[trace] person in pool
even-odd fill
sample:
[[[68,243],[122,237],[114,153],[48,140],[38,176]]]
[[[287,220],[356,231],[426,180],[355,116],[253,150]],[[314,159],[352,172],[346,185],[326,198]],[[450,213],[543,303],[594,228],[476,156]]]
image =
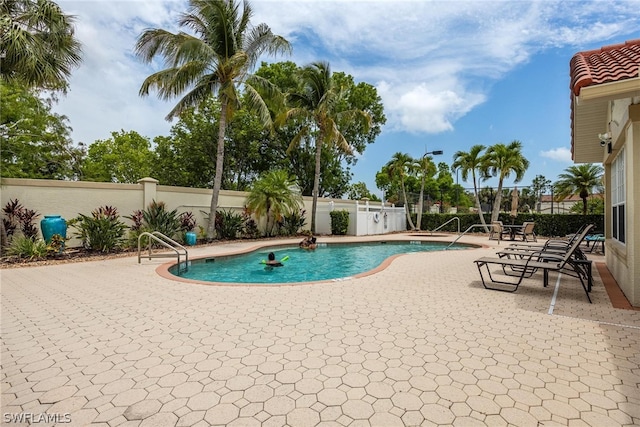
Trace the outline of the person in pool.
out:
[[[317,245],[315,236],[309,236],[299,243],[299,247],[302,249],[307,249],[312,250],[316,249]]]
[[[279,267],[283,266],[282,262],[278,260],[275,259],[275,254],[272,252],[271,251],[268,255],[268,260],[266,261],[265,262],[266,265],[272,267]]]

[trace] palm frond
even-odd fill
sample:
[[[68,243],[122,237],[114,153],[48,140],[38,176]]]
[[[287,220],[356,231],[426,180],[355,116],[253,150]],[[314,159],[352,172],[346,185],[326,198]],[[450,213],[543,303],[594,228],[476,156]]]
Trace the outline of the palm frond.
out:
[[[246,96],[245,101],[251,110],[257,113],[262,125],[272,131],[274,126],[269,108],[265,99],[251,84],[245,84],[245,94]]]
[[[81,63],[81,44],[75,39],[73,24],[76,18],[71,15],[65,15],[57,4],[48,0],[33,1],[25,0],[5,1],[0,4],[2,15],[0,21],[1,53],[0,70],[2,79],[8,81],[18,81],[30,87],[40,87],[48,89],[65,90],[72,69]]]
[[[142,97],[148,95],[151,89],[155,89],[161,99],[166,100],[174,98],[182,93],[194,84],[197,80],[202,78],[202,73],[207,67],[206,63],[192,61],[176,68],[171,68],[159,71],[147,77],[144,81],[140,89],[139,93]]]

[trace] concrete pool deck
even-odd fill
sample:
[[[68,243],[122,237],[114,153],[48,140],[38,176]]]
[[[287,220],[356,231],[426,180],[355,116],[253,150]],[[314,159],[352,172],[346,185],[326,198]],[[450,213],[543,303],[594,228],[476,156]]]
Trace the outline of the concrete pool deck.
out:
[[[613,308],[598,268],[594,268],[593,304],[589,304],[577,278],[551,273],[549,287],[544,289],[540,273],[525,281],[515,294],[483,289],[474,259],[490,255],[510,242],[489,241],[486,236],[465,236],[461,242],[484,245],[478,249],[407,254],[394,259],[384,271],[357,279],[300,286],[204,286],[165,279],[155,270],[168,259],[137,260],[136,256],[78,263],[1,270],[1,355],[2,425],[25,425],[48,416],[58,417],[56,425],[149,426],[307,426],[478,425],[501,426],[573,425],[603,426],[640,425],[640,311]],[[191,249],[190,257],[217,255],[253,247],[256,242],[235,242]],[[365,239],[417,239],[412,233]],[[423,239],[451,241],[452,235],[423,235]],[[320,237],[320,241],[354,241],[363,239]],[[604,262],[602,255],[589,255],[597,263]]]

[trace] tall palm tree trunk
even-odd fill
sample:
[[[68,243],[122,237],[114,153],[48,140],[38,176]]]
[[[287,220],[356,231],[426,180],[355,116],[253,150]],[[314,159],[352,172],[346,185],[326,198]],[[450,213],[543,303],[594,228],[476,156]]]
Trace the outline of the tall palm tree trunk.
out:
[[[476,208],[478,209],[480,220],[485,232],[489,232],[489,230],[486,224],[483,213],[482,208],[477,190],[475,192],[475,196]]]
[[[226,129],[227,115],[227,107],[228,101],[225,97],[221,97],[221,111],[219,123],[217,148],[216,157],[216,166],[213,190],[210,208],[209,221],[207,229],[207,238],[210,240],[215,237],[215,220],[222,180],[223,173],[224,151],[224,142]]]
[[[410,226],[411,230],[415,229],[415,225],[412,221],[409,206],[407,200],[407,198],[403,179],[401,179],[401,185],[402,189],[405,208],[406,216],[407,216],[407,220]]]
[[[314,180],[313,193],[312,211],[311,216],[311,231],[314,235],[316,232],[316,222],[317,202],[319,191],[319,186],[321,166],[321,155],[323,135],[321,133],[316,143],[315,166]]]
[[[499,180],[496,197],[495,197],[493,209],[491,219],[492,222],[497,221],[499,216],[499,215],[502,196],[503,178],[499,179]]]
[[[485,233],[488,233],[489,231],[485,221],[483,212],[479,197],[479,194],[477,186],[475,174],[473,174],[474,191],[476,206],[478,210],[481,223],[483,226]]]
[[[267,201],[266,212],[266,223],[265,228],[267,235],[268,236],[272,236],[274,224],[274,221],[271,221],[272,214],[271,213],[271,203]]]
[[[583,215],[587,215],[588,207],[588,198],[589,194],[585,189],[581,190],[579,195],[582,200],[583,204]]]
[[[421,182],[420,197],[418,205],[418,213],[417,218],[416,229],[419,230],[421,229],[421,222],[423,210],[423,203],[425,180],[425,178],[424,173],[421,180]]]

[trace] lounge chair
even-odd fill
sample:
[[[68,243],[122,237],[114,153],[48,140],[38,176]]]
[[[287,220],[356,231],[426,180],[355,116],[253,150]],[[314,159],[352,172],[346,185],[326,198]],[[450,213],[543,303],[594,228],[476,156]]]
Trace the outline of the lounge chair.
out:
[[[566,239],[549,239],[543,244],[514,243],[509,245],[508,248],[512,249],[533,250],[539,250],[545,248],[557,248],[562,249],[569,248],[576,239],[580,237],[585,228],[589,227],[589,231],[593,229],[593,224],[583,224],[575,233],[567,235]],[[589,238],[585,235],[585,239]]]
[[[534,233],[535,222],[524,222],[521,230],[516,230],[515,233],[516,236],[522,236],[522,240],[529,242],[531,238],[531,241],[537,242],[537,238],[535,232]]]
[[[585,240],[590,253],[593,253],[600,246],[600,252],[604,254],[604,244],[605,238],[603,234],[592,234],[585,237]]]
[[[581,233],[572,235],[571,239],[566,241],[562,240],[549,240],[542,246],[511,245],[495,253],[501,258],[525,259],[534,252],[539,253],[550,254],[564,256],[576,240],[582,237],[585,242],[589,237],[588,233],[594,228],[594,225],[588,224],[580,228]],[[584,269],[588,283],[587,288],[590,293],[593,282],[591,267],[591,262],[584,253],[579,245],[575,250],[571,262],[578,264]],[[511,267],[512,270],[521,271],[516,267]],[[587,232],[586,236],[581,232]],[[571,271],[567,274],[573,275]]]
[[[505,235],[509,236],[510,235],[510,231],[506,229],[505,228],[502,222],[503,221],[493,221],[491,224],[491,230],[489,235],[489,239],[492,240],[499,240],[497,241],[503,240],[503,236]]]
[[[589,230],[593,229],[593,225],[588,225],[582,232],[563,253],[548,249],[534,250],[521,257],[485,257],[475,260],[483,285],[486,289],[510,292],[515,292],[524,279],[532,276],[539,270],[543,270],[543,286],[548,286],[548,275],[550,271],[564,272],[579,279],[587,297],[591,304],[589,290],[585,284],[585,279],[591,287],[591,262],[579,251],[579,247]],[[501,267],[504,275],[514,277],[514,280],[498,280],[493,277],[489,265],[497,265]],[[489,280],[485,280],[482,270],[483,265],[486,268]],[[497,284],[495,286],[489,284]]]
[[[537,251],[549,251],[564,254],[571,246],[575,241],[583,235],[582,233],[586,230],[587,234],[593,227],[593,224],[587,224],[580,229],[578,234],[573,234],[570,239],[566,240],[550,239],[541,245],[530,245],[515,243],[496,253],[501,257],[513,257],[522,258],[532,252]],[[581,252],[580,248],[577,248],[576,253]],[[587,240],[589,236],[587,235],[583,240]]]

